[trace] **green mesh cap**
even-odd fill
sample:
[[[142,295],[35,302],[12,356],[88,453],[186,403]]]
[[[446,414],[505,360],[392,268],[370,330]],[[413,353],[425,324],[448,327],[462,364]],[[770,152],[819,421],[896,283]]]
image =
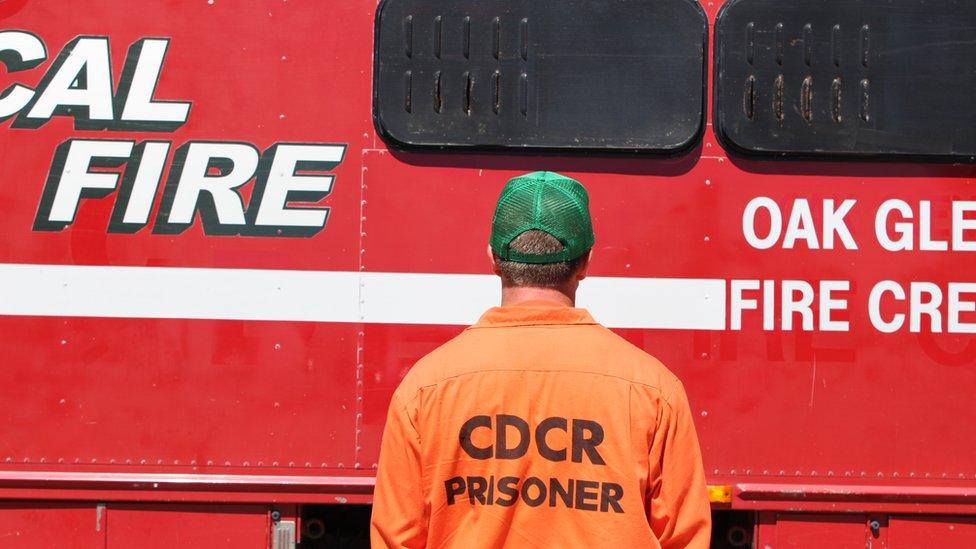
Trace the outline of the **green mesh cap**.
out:
[[[590,251],[595,241],[589,212],[587,191],[579,182],[554,172],[539,171],[512,178],[503,189],[498,201],[492,223],[490,247],[501,259],[514,262],[538,264],[562,262],[575,259]],[[544,254],[526,254],[510,248],[511,241],[523,233],[532,229],[544,231],[559,240],[565,246],[561,251]]]

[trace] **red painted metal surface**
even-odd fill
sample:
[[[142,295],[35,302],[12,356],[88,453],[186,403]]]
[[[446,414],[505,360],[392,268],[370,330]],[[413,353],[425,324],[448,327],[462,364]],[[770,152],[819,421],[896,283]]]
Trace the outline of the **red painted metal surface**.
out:
[[[774,520],[775,529],[760,530],[760,534],[755,540],[755,547],[768,547],[772,549],[818,549],[826,546],[875,549],[879,549],[885,546],[876,542],[868,526],[866,516],[853,514],[838,515],[822,514],[801,514],[770,514],[769,520]]]
[[[4,448],[0,462],[9,470],[91,470],[116,472],[257,473],[345,476],[357,465],[356,420],[361,403],[356,386],[357,326],[345,324],[106,318],[29,318],[0,316],[0,346],[9,354],[9,366],[0,373],[4,440],[17,441]],[[353,4],[291,6],[278,1],[243,6],[202,2],[180,6],[162,1],[145,5],[137,22],[115,2],[86,3],[75,8],[29,1],[22,9],[0,21],[2,28],[26,29],[42,37],[52,58],[73,37],[84,34],[110,36],[112,66],[119,70],[129,44],[144,37],[162,36],[171,38],[155,96],[193,101],[188,123],[172,133],[74,131],[70,118],[58,117],[37,130],[11,129],[9,120],[0,133],[3,185],[0,192],[10,208],[0,225],[11,236],[0,243],[0,261],[5,263],[339,270],[357,270],[359,230],[359,168],[355,157],[335,168],[337,187],[323,204],[334,209],[326,230],[315,238],[244,238],[207,236],[196,226],[177,236],[153,235],[150,227],[132,235],[106,234],[112,201],[82,201],[75,224],[62,232],[31,232],[38,186],[13,182],[44,182],[56,144],[70,137],[167,139],[176,146],[193,139],[251,142],[262,149],[277,141],[344,141],[360,148],[369,125],[370,83],[363,75],[370,63],[371,12]],[[4,77],[34,87],[49,63]],[[248,67],[258,67],[269,84],[257,86]],[[332,24],[343,33],[315,31]],[[331,77],[317,77],[327,67]]]
[[[932,546],[950,549],[971,548],[976,541],[976,523],[972,517],[925,515],[885,515],[813,513],[791,513],[761,512],[753,546],[773,549],[817,547],[852,547],[874,549],[905,549]]]
[[[0,504],[0,544],[5,548],[32,548],[49,547],[82,548],[185,547],[190,548],[241,547],[268,548],[269,512],[265,505],[162,504],[114,504],[13,502]]]
[[[935,545],[941,548],[952,549],[964,549],[976,546],[976,521],[971,517],[964,518],[941,516],[892,516],[888,522],[888,542],[887,547],[891,549],[905,549],[915,547],[923,547]]]
[[[942,511],[965,514],[971,513],[976,502],[976,490],[970,487],[946,486],[934,486],[930,483],[920,485],[904,484],[876,485],[851,484],[836,482],[832,484],[764,483],[741,483],[733,486],[733,495],[736,501],[736,507],[742,509],[765,510],[782,509],[833,512],[855,510],[869,510],[877,512],[919,512],[931,506],[938,506]]]
[[[175,547],[198,548],[226,547],[262,549],[269,547],[268,532],[269,518],[267,508],[260,506],[178,505],[158,504],[154,505],[114,504],[107,507],[107,549],[126,549],[136,547]]]
[[[973,282],[974,252],[886,251],[875,242],[875,212],[886,199],[931,203],[933,238],[951,237],[951,201],[976,200],[976,167],[954,165],[757,161],[728,158],[708,127],[701,147],[680,158],[470,155],[392,152],[375,136],[370,109],[374,1],[140,2],[138,17],[116,0],[0,2],[0,29],[22,29],[40,37],[49,59],[32,70],[0,74],[0,88],[14,81],[35,88],[63,46],[78,35],[109,36],[116,85],[128,46],[147,36],[171,39],[155,98],[192,101],[188,123],[172,132],[74,129],[71,117],[58,117],[37,129],[12,128],[12,120],[0,121],[0,264],[131,266],[365,272],[487,274],[484,252],[491,208],[504,179],[523,171],[551,168],[579,178],[590,188],[597,242],[592,275],[616,277],[850,281],[849,310],[833,317],[851,323],[847,331],[764,330],[759,311],[745,313],[741,330],[618,330],[629,340],[656,355],[684,380],[695,413],[710,483],[736,485],[732,509],[850,511],[851,517],[811,515],[761,522],[758,533],[777,536],[777,547],[840,546],[847,539],[867,540],[866,512],[976,514],[972,390],[976,385],[976,341],[971,334],[932,331],[881,333],[868,317],[868,294],[877,282]],[[39,536],[94,529],[95,506],[52,506],[40,500],[259,503],[367,503],[389,396],[412,362],[457,333],[461,326],[281,321],[0,316],[0,441],[0,498],[34,501],[0,508],[0,527],[6,533],[22,521],[57,525]],[[31,230],[55,149],[68,138],[167,140],[173,149],[190,140],[249,142],[262,151],[278,141],[346,144],[345,158],[333,169],[334,191],[317,205],[331,208],[325,229],[310,237],[206,235],[198,220],[180,234],[154,234],[151,226],[130,234],[107,232],[116,194],[81,200],[75,222],[60,232]],[[796,198],[810,201],[814,223],[821,222],[823,200],[858,200],[847,221],[859,249],[754,249],[743,239],[742,212],[755,197],[770,197],[787,215]],[[165,517],[205,529],[210,513],[255,542],[268,520],[255,508],[182,507],[166,508]],[[132,537],[147,528],[166,536],[177,530],[153,529],[158,506],[110,507]],[[945,523],[892,519],[891,531],[938,534],[957,522],[956,538],[970,540],[970,518],[956,517]],[[908,311],[890,299],[883,304],[885,316]],[[722,2],[703,2],[711,23]],[[222,526],[208,539],[217,544],[228,531]],[[249,183],[241,191],[245,202],[253,198]],[[52,546],[43,536],[31,546]]]
[[[65,503],[17,502],[12,503],[4,502],[0,504],[0,545],[11,549],[47,547],[63,547],[67,549],[88,549],[105,544],[105,526],[104,507],[100,511],[94,504]]]
[[[199,474],[104,472],[10,471],[0,477],[0,488],[8,498],[74,500],[96,492],[100,501],[188,501],[290,503],[368,503],[374,483],[373,476],[285,475],[222,474]]]

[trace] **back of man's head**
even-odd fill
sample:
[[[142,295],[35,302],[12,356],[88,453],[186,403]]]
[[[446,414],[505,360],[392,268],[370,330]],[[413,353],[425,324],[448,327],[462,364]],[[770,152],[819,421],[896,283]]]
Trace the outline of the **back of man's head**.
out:
[[[582,267],[587,263],[594,239],[588,204],[588,195],[584,187],[577,181],[553,172],[534,172],[514,178],[507,183],[500,195],[493,218],[490,245],[496,270],[506,287],[564,288],[578,278]]]
[[[585,254],[572,260],[538,264],[509,261],[498,259],[496,264],[505,286],[526,287],[557,288],[562,287],[569,283],[581,264],[587,258]],[[556,238],[543,230],[534,229],[524,232],[511,241],[510,245],[512,249],[524,254],[545,254],[562,251],[565,246]]]

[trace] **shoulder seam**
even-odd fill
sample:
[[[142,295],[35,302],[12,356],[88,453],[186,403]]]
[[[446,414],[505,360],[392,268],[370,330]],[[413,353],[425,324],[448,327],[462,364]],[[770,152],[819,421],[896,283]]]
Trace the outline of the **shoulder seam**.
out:
[[[624,377],[610,374],[603,372],[599,372],[584,370],[577,371],[563,370],[551,370],[519,368],[503,369],[486,370],[492,372],[505,372],[509,373],[518,372],[555,373],[578,373],[611,378],[620,380],[630,384],[656,390],[660,395],[663,401],[670,407],[672,406],[670,401],[672,394],[665,394],[664,389],[658,386]],[[478,370],[480,371],[462,373],[442,378],[436,381],[417,386],[414,393],[409,402],[413,402],[419,395],[422,390],[439,385],[440,383],[466,376],[479,374],[487,372],[485,370]]]
[[[411,414],[408,405],[412,405],[415,400],[419,397],[419,388],[417,389],[407,402],[403,402],[398,396],[396,390],[391,399],[391,404],[399,406],[410,424],[417,437],[418,443],[421,442],[420,431],[414,421],[413,414]]]

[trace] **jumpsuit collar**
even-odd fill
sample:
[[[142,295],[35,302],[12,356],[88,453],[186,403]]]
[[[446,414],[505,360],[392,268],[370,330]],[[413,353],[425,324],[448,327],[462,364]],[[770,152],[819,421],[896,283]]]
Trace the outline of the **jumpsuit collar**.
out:
[[[479,321],[469,328],[511,327],[516,326],[553,325],[591,325],[597,323],[586,309],[569,307],[553,301],[543,300],[528,300],[505,306],[494,307],[486,311],[481,317]]]

